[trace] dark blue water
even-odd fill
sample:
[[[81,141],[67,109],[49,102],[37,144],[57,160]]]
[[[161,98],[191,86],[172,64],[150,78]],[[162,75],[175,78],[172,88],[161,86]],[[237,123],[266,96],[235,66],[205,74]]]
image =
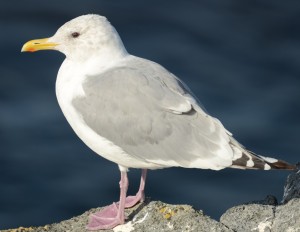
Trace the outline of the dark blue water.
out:
[[[96,155],[77,138],[62,115],[57,103],[54,90],[57,70],[64,58],[62,54],[48,51],[21,55],[20,50],[23,43],[31,39],[51,36],[60,25],[73,18],[88,13],[98,13],[106,16],[118,30],[129,52],[155,61],[163,65],[186,82],[213,116],[219,118],[238,140],[254,152],[280,158],[294,163],[300,160],[300,13],[300,1],[252,1],[217,1],[213,0],[199,1],[153,0],[149,1],[129,0],[41,1],[25,1],[9,0],[0,3],[0,190],[0,229],[22,226],[40,225],[59,221],[80,214],[89,208],[106,205],[118,199],[119,170],[116,165]],[[172,168],[150,172],[146,192],[152,199],[173,203],[191,204],[216,219],[228,208],[244,202],[261,199],[269,193],[281,198],[287,171],[245,171],[229,169],[217,172],[213,171]],[[130,193],[135,193],[139,180],[139,171],[133,169],[130,174]]]

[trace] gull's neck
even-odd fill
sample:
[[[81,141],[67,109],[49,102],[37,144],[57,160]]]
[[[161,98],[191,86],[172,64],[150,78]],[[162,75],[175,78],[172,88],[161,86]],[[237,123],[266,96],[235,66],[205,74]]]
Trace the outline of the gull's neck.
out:
[[[129,55],[124,46],[119,46],[121,47],[111,47],[103,48],[98,52],[94,52],[96,51],[91,52],[89,56],[84,56],[80,58],[75,59],[67,56],[65,60],[69,65],[74,66],[74,68],[80,67],[80,69],[83,69],[87,72],[84,74],[91,75],[96,71],[100,71],[112,65],[114,65]]]
[[[121,65],[122,65],[123,61],[130,57],[123,45],[122,47],[116,47],[113,50],[111,46],[103,49],[99,53],[93,52],[91,56],[86,59],[73,59],[67,56],[60,68],[57,77],[56,88],[60,91],[64,91],[60,88],[67,86],[71,87],[83,82],[86,77],[90,76],[99,75],[107,70],[107,69]]]
[[[111,67],[111,66],[115,66],[123,60],[129,55],[125,49],[125,48],[121,50],[120,49],[116,50],[108,49],[103,49],[99,55],[94,56],[87,60],[83,63],[82,64],[85,70],[85,74],[88,75],[93,75],[98,74]]]

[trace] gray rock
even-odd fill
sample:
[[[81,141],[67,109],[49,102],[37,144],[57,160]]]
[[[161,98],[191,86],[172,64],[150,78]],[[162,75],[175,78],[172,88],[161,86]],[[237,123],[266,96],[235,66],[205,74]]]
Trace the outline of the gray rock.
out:
[[[275,196],[269,195],[268,194],[264,200],[254,201],[252,201],[245,204],[256,204],[267,205],[271,205],[275,206],[278,205],[278,201]]]
[[[271,231],[272,223],[274,218],[275,210],[275,206],[266,205],[252,204],[242,205],[234,207],[226,211],[221,217],[220,221],[225,225],[235,231],[255,231],[259,232],[263,231],[264,232]]]
[[[125,211],[129,221],[126,224],[118,226],[112,230],[103,230],[101,231],[127,232],[136,231],[151,232],[184,231],[200,231],[206,232],[210,231],[221,232],[233,232],[233,231],[220,223],[204,215],[202,211],[198,211],[187,205],[172,205],[156,201],[138,205]],[[4,232],[75,232],[82,232],[86,231],[85,227],[88,221],[88,216],[89,214],[101,209],[101,208],[90,210],[79,216],[59,223],[35,228],[21,228],[10,230],[1,231]]]
[[[250,204],[242,205],[234,207],[226,211],[227,212],[221,216],[220,222],[233,230],[237,232],[245,232],[249,231],[266,232],[272,231],[273,232],[283,232],[287,231],[292,232],[300,232],[300,199],[296,198],[291,200],[287,204],[276,206],[268,205]]]
[[[298,162],[297,167],[297,169],[288,176],[284,189],[284,193],[282,202],[285,203],[294,198],[300,198],[300,165]]]
[[[259,232],[300,232],[300,197],[300,171],[298,170],[288,176],[283,199],[283,202],[287,204],[277,205],[277,200],[274,196],[268,195],[264,200],[258,201],[254,201],[228,209],[221,217],[219,222],[203,214],[203,212],[196,210],[192,207],[187,205],[172,205],[157,201],[142,203],[125,211],[127,218],[126,224],[118,226],[112,230],[106,230],[104,231],[125,232],[137,231],[148,232],[186,231],[213,232],[246,232],[250,231]],[[4,230],[1,232],[84,232],[90,214],[102,208],[97,208],[88,211],[81,215],[62,222],[41,227],[20,228],[9,230]]]
[[[278,206],[267,204],[249,203],[242,205],[236,206],[227,210],[221,217],[220,222],[216,221],[205,215],[202,211],[198,211],[188,205],[172,205],[157,201],[140,204],[130,209],[126,209],[126,214],[128,218],[127,222],[123,225],[118,226],[112,230],[106,230],[104,231],[124,232],[139,231],[148,232],[160,231],[164,232],[169,231],[229,232],[245,232],[249,231],[260,232],[281,232],[285,231],[294,232],[300,232],[300,198],[291,199],[287,204]],[[88,211],[81,215],[59,223],[40,227],[20,228],[9,230],[4,230],[1,232],[82,232],[86,231],[85,227],[88,221],[88,215],[102,208],[97,208]],[[275,203],[273,200],[268,203]],[[266,199],[262,202],[266,203]]]
[[[266,204],[250,203],[238,206],[228,209],[221,217],[220,222],[214,220],[203,214],[203,212],[196,210],[190,206],[186,205],[172,205],[156,201],[148,203],[140,204],[130,209],[126,209],[126,214],[128,218],[126,223],[117,227],[112,230],[106,230],[104,231],[125,232],[137,231],[148,232],[161,231],[159,232],[176,231],[219,232],[245,232],[249,231],[260,232],[300,232],[300,199],[296,198],[291,200],[286,204],[277,206],[265,203],[274,203],[274,199],[268,202],[269,196],[264,201],[258,201]],[[97,208],[88,211],[81,215],[62,222],[41,227],[20,228],[9,230],[4,230],[1,232],[82,232],[86,231],[85,227],[88,221],[89,214],[101,209]]]
[[[294,199],[290,200],[287,204],[276,207],[275,218],[272,227],[272,231],[277,232],[287,231],[288,232],[300,232],[300,201],[299,197]]]

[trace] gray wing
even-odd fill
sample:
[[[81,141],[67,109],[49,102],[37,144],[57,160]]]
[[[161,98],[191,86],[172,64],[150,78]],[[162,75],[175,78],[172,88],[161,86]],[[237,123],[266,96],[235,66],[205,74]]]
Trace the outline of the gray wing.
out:
[[[156,63],[138,58],[134,58],[123,66],[111,69],[98,76],[89,76],[83,86],[85,95],[72,100],[72,104],[81,115],[86,124],[97,133],[120,147],[126,152],[137,159],[167,167],[174,166],[204,168],[219,169],[232,165],[233,153],[229,143],[229,136],[220,122],[204,112],[190,92],[180,80]]]

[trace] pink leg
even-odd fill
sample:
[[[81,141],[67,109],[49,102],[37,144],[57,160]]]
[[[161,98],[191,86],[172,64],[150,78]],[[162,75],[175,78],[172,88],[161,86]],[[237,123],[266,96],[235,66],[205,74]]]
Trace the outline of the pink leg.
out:
[[[124,224],[125,220],[124,208],[125,208],[126,195],[128,187],[128,183],[127,172],[121,172],[120,191],[120,200],[118,206],[114,203],[111,205],[105,208],[101,211],[90,215],[90,219],[88,224],[87,227],[88,230],[111,229],[118,225],[123,224]]]
[[[145,199],[145,194],[144,194],[146,178],[147,173],[147,169],[142,169],[142,173],[141,177],[140,186],[138,191],[135,196],[128,196],[126,199],[125,204],[125,208],[130,208],[137,204],[139,202],[143,202]]]

